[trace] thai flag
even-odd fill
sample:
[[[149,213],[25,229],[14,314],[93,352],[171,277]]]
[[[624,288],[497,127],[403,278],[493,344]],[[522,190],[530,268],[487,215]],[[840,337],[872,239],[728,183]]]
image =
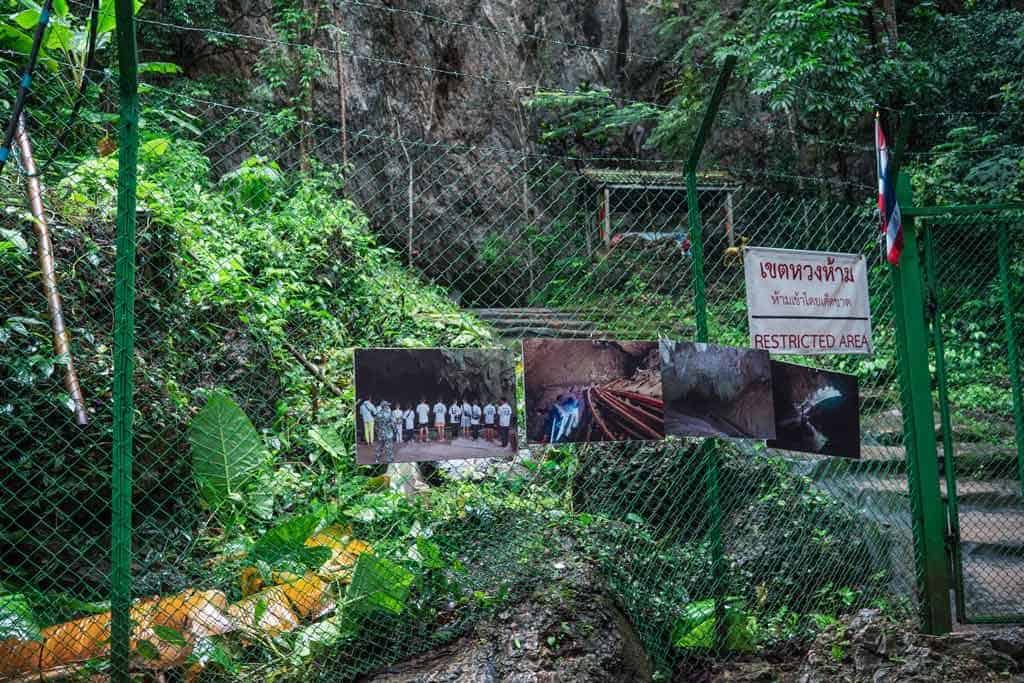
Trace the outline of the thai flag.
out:
[[[903,232],[900,208],[896,199],[895,181],[890,171],[888,146],[877,115],[875,121],[876,143],[876,153],[879,189],[878,194],[878,203],[881,219],[881,230],[885,237],[885,244],[884,255],[891,264],[898,265],[903,245]]]

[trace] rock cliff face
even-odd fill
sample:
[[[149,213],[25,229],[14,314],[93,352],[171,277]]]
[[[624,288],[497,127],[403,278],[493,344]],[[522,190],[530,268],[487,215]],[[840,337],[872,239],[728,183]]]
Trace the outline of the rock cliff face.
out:
[[[346,104],[348,188],[372,218],[376,231],[416,266],[435,275],[442,262],[451,275],[439,278],[446,284],[467,288],[481,268],[478,255],[485,235],[501,234],[512,240],[532,222],[544,225],[577,197],[573,169],[559,180],[549,161],[524,158],[537,134],[521,101],[537,89],[573,90],[582,83],[608,87],[630,99],[652,98],[665,74],[654,57],[654,20],[644,0],[434,0],[428,3],[342,0],[338,10],[319,2],[318,24],[339,25],[346,33],[339,73],[336,61],[337,33],[323,27],[308,36],[325,53],[327,72],[313,87],[314,122],[328,125],[315,133],[314,155],[335,162],[342,160],[340,135],[332,131],[341,124],[341,100]],[[227,73],[257,80],[259,53],[273,42],[244,39],[208,58],[202,45],[180,43],[181,61],[190,75]],[[232,32],[275,40],[270,0],[231,0],[217,6],[222,19]],[[225,171],[251,151],[233,141],[223,153]],[[634,153],[643,136],[622,135],[620,153]],[[287,162],[298,150],[279,150]]]
[[[519,149],[523,146],[516,103],[534,89],[572,89],[583,83],[618,86],[627,94],[652,88],[659,75],[652,42],[654,19],[646,10],[646,0],[433,0],[428,3],[340,0],[340,4],[315,2],[320,26],[336,25],[346,33],[343,66],[349,126],[352,131],[364,130],[394,136],[397,124],[408,139]],[[232,32],[275,40],[270,0],[233,0],[217,4],[222,19]],[[256,59],[266,42],[242,40],[236,48],[207,59],[186,59],[193,74],[215,71],[252,76]],[[339,123],[338,79],[330,52],[327,75],[314,85],[316,119]],[[314,44],[327,52],[336,49],[335,33],[323,27],[312,35]],[[202,51],[193,44],[188,50],[196,56]]]

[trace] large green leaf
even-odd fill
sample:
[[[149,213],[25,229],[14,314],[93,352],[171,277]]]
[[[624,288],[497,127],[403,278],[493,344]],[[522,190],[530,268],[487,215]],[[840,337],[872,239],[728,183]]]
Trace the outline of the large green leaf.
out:
[[[279,524],[268,531],[253,544],[249,554],[258,566],[264,565],[270,570],[289,570],[301,574],[307,569],[319,567],[331,557],[330,549],[321,547],[311,548],[304,546],[305,541],[316,531],[323,521],[323,513],[318,511],[293,517]]]
[[[248,418],[237,404],[224,394],[216,393],[211,396],[204,407],[191,422],[188,435],[192,452],[193,472],[202,494],[211,507],[217,507],[230,497],[238,495],[246,484],[255,476],[264,460],[265,452],[261,438]]]
[[[32,36],[8,24],[2,24],[0,27],[0,45],[19,54],[28,54],[32,48],[33,42]]]
[[[43,638],[28,601],[23,594],[16,594],[0,593],[0,641],[9,639],[41,641]]]
[[[389,560],[364,552],[358,558],[351,582],[346,593],[347,600],[352,602],[353,609],[360,613],[386,612],[396,615],[401,614],[405,606],[414,576],[409,570]]]
[[[672,641],[675,646],[686,649],[713,650],[716,646],[716,612],[714,599],[707,599],[688,604],[673,631]],[[732,597],[725,600],[726,648],[732,651],[748,652],[755,650],[757,637],[757,623],[755,618],[747,613],[741,598]]]

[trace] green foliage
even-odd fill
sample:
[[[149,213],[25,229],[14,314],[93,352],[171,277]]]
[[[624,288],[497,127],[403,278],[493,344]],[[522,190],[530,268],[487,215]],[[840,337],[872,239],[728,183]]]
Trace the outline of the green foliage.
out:
[[[715,599],[705,599],[687,605],[672,634],[672,643],[676,648],[721,652],[718,648],[718,632]],[[756,618],[746,611],[742,598],[733,597],[725,599],[724,613],[726,625],[725,630],[725,649],[735,652],[750,652],[756,648],[758,627]]]
[[[584,83],[580,88],[571,93],[539,91],[525,101],[525,106],[529,109],[550,114],[540,120],[540,141],[544,143],[560,142],[578,145],[585,149],[588,143],[594,143],[600,146],[606,145],[610,138],[620,135],[623,129],[649,120],[656,119],[660,110],[654,106],[643,102],[619,105],[608,88],[592,88]]]
[[[749,77],[751,93],[765,98],[770,110],[836,117],[842,127],[850,126],[886,94],[880,87],[886,87],[872,67],[871,42],[864,29],[864,20],[872,5],[859,0],[816,0],[812,2],[797,0],[775,0],[771,2],[753,4],[717,52],[720,59],[731,52],[740,56],[740,70]]]
[[[396,615],[403,613],[414,577],[408,570],[392,561],[370,554],[361,554],[358,559],[351,582],[346,592],[346,598],[358,612],[366,614],[380,610]]]
[[[934,9],[922,12],[914,34],[929,60],[943,67],[934,69],[937,96],[916,130],[929,153],[908,159],[915,189],[923,201],[939,203],[972,203],[984,201],[1015,201],[1024,198],[1024,58],[1024,14],[1018,9],[1005,9],[998,2],[979,2],[970,12],[945,14]]]
[[[0,592],[0,642],[9,639],[42,641],[43,639],[32,610],[24,595]]]
[[[82,16],[76,16],[70,12],[68,3],[64,0],[53,2],[53,10],[42,42],[39,63],[52,71],[58,71],[65,65],[71,67],[74,83],[79,83],[83,76],[88,43],[89,27],[87,6],[79,7]],[[31,48],[35,29],[39,21],[42,6],[33,0],[5,1],[6,9],[22,8],[9,14],[0,34],[0,46],[26,56]],[[112,35],[116,27],[115,0],[99,0],[96,46],[98,52],[110,44]],[[137,13],[142,6],[143,0],[135,0],[134,7]]]
[[[242,493],[265,461],[266,451],[259,435],[246,415],[226,394],[217,392],[211,395],[206,404],[191,422],[189,429],[189,440],[191,444],[193,472],[201,493],[209,505],[217,511],[227,500],[242,502]]]
[[[305,547],[304,542],[323,525],[325,514],[321,511],[316,511],[296,516],[279,523],[264,534],[252,545],[248,555],[255,563],[265,580],[269,580],[273,571],[287,571],[301,576],[309,569],[316,569],[330,558],[330,550],[322,547],[314,548]]]
[[[246,160],[235,170],[225,174],[221,180],[221,184],[235,199],[239,208],[248,207],[260,210],[267,209],[270,202],[278,192],[283,180],[280,169],[276,163],[261,157],[253,157]]]

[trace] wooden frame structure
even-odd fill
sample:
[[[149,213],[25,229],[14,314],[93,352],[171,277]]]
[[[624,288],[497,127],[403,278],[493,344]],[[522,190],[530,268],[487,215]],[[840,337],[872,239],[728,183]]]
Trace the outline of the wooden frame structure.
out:
[[[607,168],[585,168],[580,173],[597,188],[600,198],[601,238],[606,248],[610,248],[612,240],[612,201],[612,193],[616,191],[636,191],[677,192],[684,196],[687,190],[685,173],[681,171],[661,171]],[[740,186],[725,172],[707,172],[698,174],[697,193],[725,193],[725,231],[729,246],[735,246],[733,212],[733,194]]]

